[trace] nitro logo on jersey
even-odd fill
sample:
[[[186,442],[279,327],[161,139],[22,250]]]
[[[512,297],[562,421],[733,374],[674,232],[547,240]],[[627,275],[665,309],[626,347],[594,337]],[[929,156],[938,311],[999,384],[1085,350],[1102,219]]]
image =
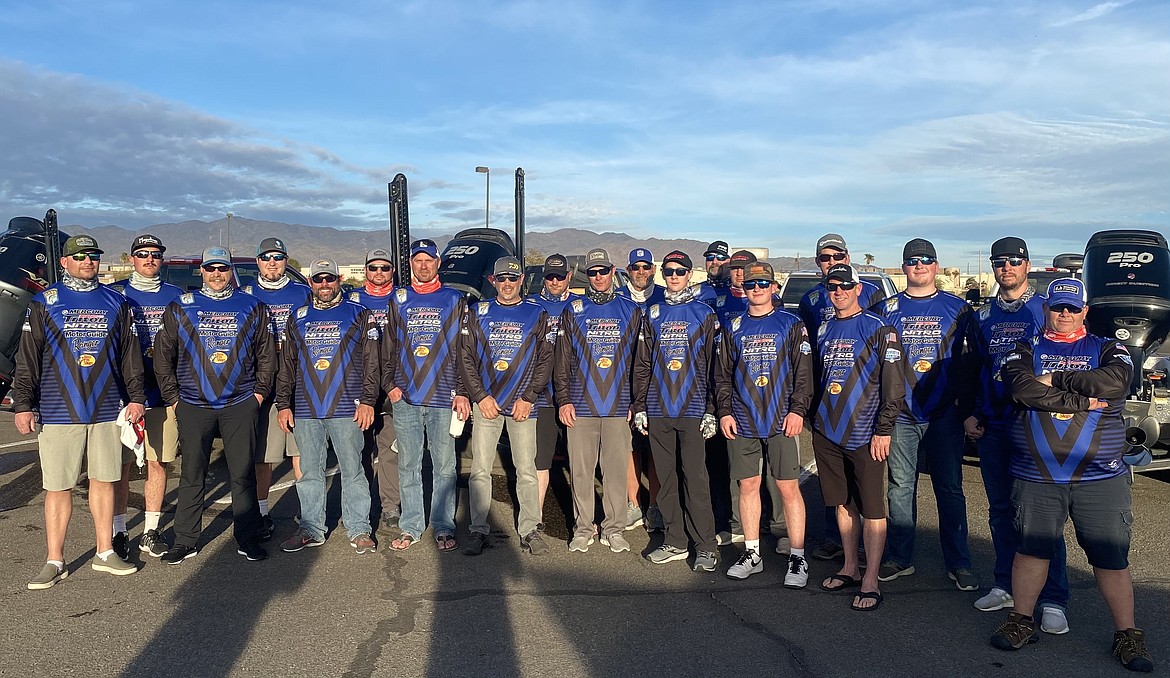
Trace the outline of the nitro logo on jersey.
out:
[[[902,319],[901,337],[905,344],[923,343],[933,341],[938,341],[942,336],[942,318],[938,316],[915,316]]]
[[[197,313],[198,323],[198,331],[201,336],[229,336],[234,337],[239,333],[238,316],[233,312],[199,311]]]
[[[618,319],[604,318],[586,318],[586,339],[591,343],[598,341],[615,340],[619,339],[621,335],[621,324]]]
[[[1041,366],[1042,374],[1058,371],[1087,371],[1093,368],[1092,361],[1092,356],[1071,356],[1061,355],[1041,354],[1039,357]]]
[[[1031,334],[1032,325],[1028,323],[1000,323],[994,327],[988,342],[988,348],[992,354],[999,354],[1011,350],[1015,344]]]

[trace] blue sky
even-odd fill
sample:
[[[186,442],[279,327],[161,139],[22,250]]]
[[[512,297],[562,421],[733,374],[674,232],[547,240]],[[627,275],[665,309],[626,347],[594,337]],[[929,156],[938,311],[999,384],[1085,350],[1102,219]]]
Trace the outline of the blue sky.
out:
[[[1082,247],[1089,234],[1108,227],[1165,230],[1170,216],[1170,2],[1147,0],[1104,2],[960,2],[801,0],[790,2],[294,2],[104,3],[45,1],[6,7],[0,19],[0,214],[37,216],[54,206],[65,224],[141,226],[163,222],[237,216],[345,228],[385,228],[387,182],[399,171],[409,177],[412,226],[450,231],[483,223],[484,179],[474,166],[492,167],[492,224],[508,229],[512,220],[512,170],[522,165],[527,173],[527,220],[531,229],[577,227],[645,236],[724,238],[736,246],[769,246],[773,256],[809,255],[818,234],[840,231],[856,252],[873,252],[878,264],[896,265],[903,242],[918,235],[934,239],[945,264],[966,265],[1003,234],[1028,238],[1035,260]]]

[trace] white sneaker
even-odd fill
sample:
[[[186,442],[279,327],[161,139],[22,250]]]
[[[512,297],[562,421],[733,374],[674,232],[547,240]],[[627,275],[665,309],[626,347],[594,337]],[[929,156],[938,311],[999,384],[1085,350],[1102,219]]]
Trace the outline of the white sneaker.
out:
[[[619,533],[615,533],[608,535],[602,535],[600,539],[601,544],[608,546],[613,553],[618,553],[625,552],[630,550],[630,546],[626,539]]]
[[[1040,625],[1040,630],[1046,633],[1054,635],[1062,635],[1068,633],[1070,629],[1065,612],[1061,608],[1053,606],[1045,606],[1041,608],[1042,614]]]
[[[775,552],[780,555],[787,556],[791,555],[791,545],[789,537],[778,537]]]
[[[594,543],[594,538],[591,534],[587,536],[577,536],[572,539],[569,544],[569,552],[579,552],[584,553],[588,551],[589,546]]]
[[[802,556],[796,555],[789,555],[788,562],[788,568],[784,580],[784,588],[799,589],[803,588],[807,585],[808,577],[808,567],[807,562]]]
[[[736,562],[728,570],[726,574],[729,578],[743,580],[754,574],[764,571],[762,559],[754,550],[745,550]]]
[[[984,596],[975,601],[974,607],[982,611],[996,611],[1001,609],[1014,607],[1014,600],[1011,594],[1000,588],[994,587]]]

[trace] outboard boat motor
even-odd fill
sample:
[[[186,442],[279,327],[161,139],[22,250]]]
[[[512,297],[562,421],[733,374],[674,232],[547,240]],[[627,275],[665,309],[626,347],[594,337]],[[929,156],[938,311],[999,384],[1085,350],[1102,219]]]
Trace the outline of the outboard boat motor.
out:
[[[1148,460],[1155,455],[1170,466],[1170,359],[1154,355],[1170,333],[1170,250],[1165,237],[1156,231],[1113,230],[1093,234],[1086,247],[1083,273],[1089,306],[1086,323],[1090,332],[1099,336],[1115,338],[1127,348],[1133,361],[1134,377],[1124,411],[1127,427],[1126,437],[1131,447],[1130,461]]]
[[[444,286],[452,287],[469,295],[470,301],[495,298],[496,290],[487,278],[492,274],[496,260],[501,257],[514,255],[516,249],[512,238],[501,229],[475,228],[458,232],[442,251],[439,276]]]

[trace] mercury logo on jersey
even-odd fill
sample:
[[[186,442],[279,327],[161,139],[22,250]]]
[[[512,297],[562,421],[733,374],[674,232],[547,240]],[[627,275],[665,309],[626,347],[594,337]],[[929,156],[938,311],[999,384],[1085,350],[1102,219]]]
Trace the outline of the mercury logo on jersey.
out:
[[[1086,371],[1092,369],[1092,364],[1093,360],[1091,356],[1073,356],[1045,354],[1040,354],[1040,359],[1042,374],[1058,371]]]

